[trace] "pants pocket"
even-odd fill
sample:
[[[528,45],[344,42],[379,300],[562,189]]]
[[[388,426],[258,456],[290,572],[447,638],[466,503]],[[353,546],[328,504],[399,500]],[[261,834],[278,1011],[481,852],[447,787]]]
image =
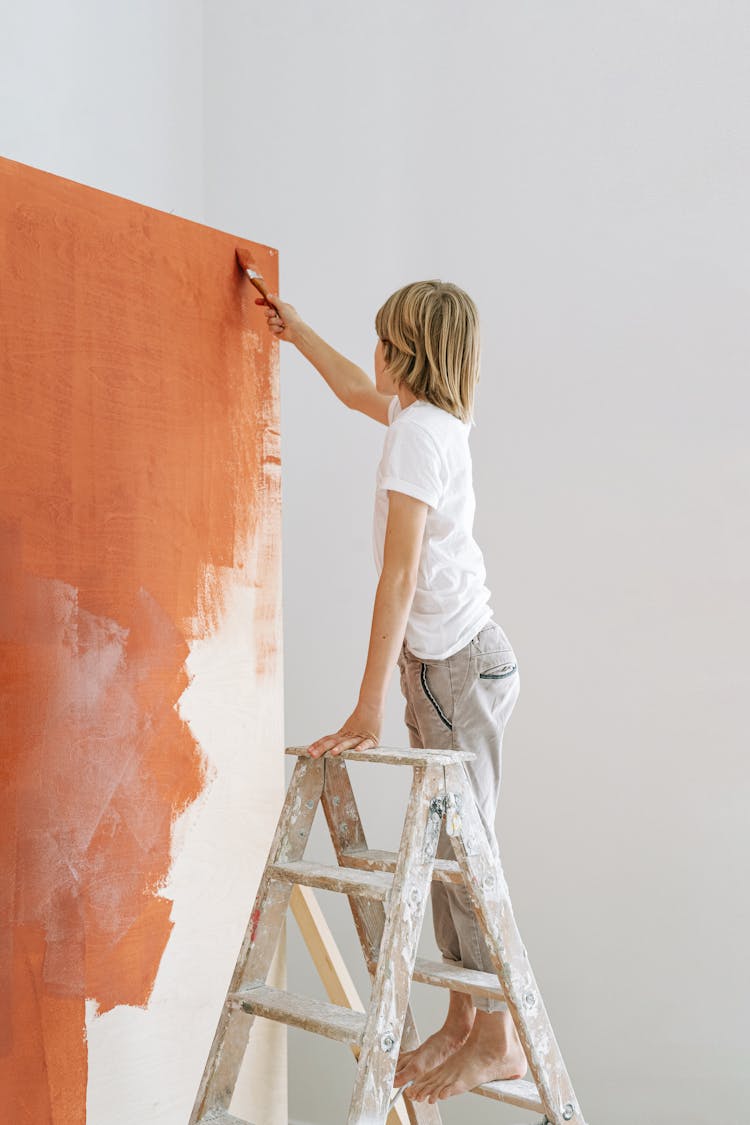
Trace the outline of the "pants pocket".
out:
[[[441,705],[428,679],[427,672],[427,665],[421,661],[420,678],[421,685],[426,696],[430,701],[442,722],[450,729],[453,730],[452,722]],[[432,666],[434,671],[435,666]]]
[[[517,663],[515,659],[506,657],[504,660],[493,664],[480,670],[478,674],[480,679],[503,679],[517,672]]]

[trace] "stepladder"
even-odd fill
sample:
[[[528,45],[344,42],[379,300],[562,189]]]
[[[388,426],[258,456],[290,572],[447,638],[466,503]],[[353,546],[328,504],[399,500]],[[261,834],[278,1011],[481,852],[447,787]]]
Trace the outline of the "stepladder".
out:
[[[505,1001],[529,1064],[525,1078],[487,1081],[469,1092],[542,1115],[539,1125],[586,1125],[516,923],[500,858],[488,837],[475,804],[464,763],[475,756],[469,751],[379,747],[312,758],[304,747],[287,747],[296,762],[190,1116],[189,1125],[245,1125],[229,1109],[254,1019],[259,1016],[320,1034],[350,1046],[356,1061],[346,1125],[378,1125],[408,1120],[414,1125],[440,1125],[440,1104],[399,1097],[393,1085],[399,1052],[419,1046],[419,1039],[410,1001],[413,981]],[[270,987],[266,982],[294,888],[301,886],[346,894],[372,985],[365,1012]],[[416,956],[432,880],[464,886],[490,953],[495,974]],[[347,765],[348,761],[413,768],[399,850],[393,853],[368,848]],[[326,865],[304,858],[310,832],[319,804],[323,809],[338,862]],[[443,823],[452,844],[455,860],[435,858]]]

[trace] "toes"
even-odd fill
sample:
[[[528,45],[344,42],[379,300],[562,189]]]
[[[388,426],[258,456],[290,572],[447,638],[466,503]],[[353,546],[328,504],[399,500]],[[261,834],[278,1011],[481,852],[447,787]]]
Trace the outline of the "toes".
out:
[[[418,1101],[424,1097],[424,1084],[421,1084],[414,1082],[405,1093],[405,1096]]]
[[[440,1065],[423,1077],[421,1081],[414,1083],[410,1089],[409,1095],[416,1100],[427,1101],[432,1104],[444,1096],[444,1090],[453,1087],[455,1080],[442,1071]]]
[[[416,1092],[412,1096],[421,1101],[428,1100],[430,1099],[434,1092],[434,1082],[424,1082],[416,1088]],[[411,1088],[414,1090],[415,1086]]]
[[[450,1083],[442,1088],[439,1093],[439,1099],[446,1099],[462,1092],[461,1084],[455,1083]]]
[[[409,1075],[413,1072],[413,1060],[410,1056],[398,1061],[394,1077],[399,1080],[397,1084],[403,1084],[404,1081],[408,1080]]]

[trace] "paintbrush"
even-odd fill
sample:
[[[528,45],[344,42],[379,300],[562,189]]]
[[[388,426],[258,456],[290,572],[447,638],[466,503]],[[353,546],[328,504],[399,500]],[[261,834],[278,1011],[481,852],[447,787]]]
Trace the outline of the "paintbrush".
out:
[[[266,303],[276,311],[283,323],[283,319],[276,305],[269,299],[266,285],[261,274],[256,268],[255,262],[249,250],[242,248],[236,248],[236,259],[239,266],[263,297]]]

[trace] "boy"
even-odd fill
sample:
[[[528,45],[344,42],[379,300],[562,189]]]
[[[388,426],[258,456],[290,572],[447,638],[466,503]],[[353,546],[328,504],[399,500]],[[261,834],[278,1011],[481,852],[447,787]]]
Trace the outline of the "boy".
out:
[[[385,698],[394,663],[398,664],[411,747],[471,749],[478,757],[465,765],[481,817],[493,849],[499,851],[494,826],[501,776],[501,753],[504,730],[519,693],[518,664],[509,639],[493,617],[482,554],[472,535],[475,505],[469,439],[475,388],[479,378],[479,317],[471,297],[454,284],[431,280],[406,285],[390,296],[376,314],[375,386],[363,370],[333,349],[302,320],[293,307],[269,293],[274,309],[261,300],[271,333],[294,344],[316,368],[342,402],[388,427],[376,481],[373,546],[378,582],[366,665],[356,707],[336,732],[318,739],[307,748],[312,757],[379,745]],[[465,1091],[489,1080],[524,1077],[528,1062],[505,1003],[452,991],[444,1025],[415,1050],[400,1054],[394,1083],[414,1099],[433,1102]],[[434,882],[431,891],[435,937],[444,962],[496,973],[464,887]],[[438,858],[455,858],[444,825],[437,850]]]

